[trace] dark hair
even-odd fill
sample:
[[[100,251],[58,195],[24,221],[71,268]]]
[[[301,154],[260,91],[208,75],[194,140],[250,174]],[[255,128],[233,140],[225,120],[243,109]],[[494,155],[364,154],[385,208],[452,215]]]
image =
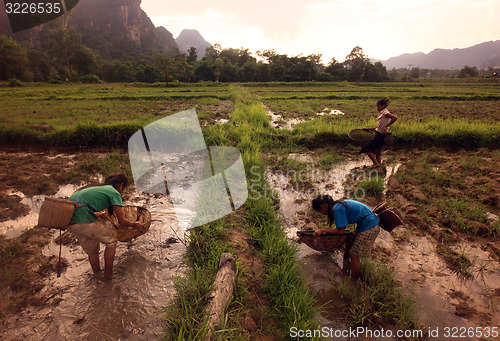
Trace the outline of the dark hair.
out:
[[[112,173],[112,174],[105,178],[104,183],[93,183],[83,187],[80,188],[76,191],[81,190],[87,188],[101,186],[109,185],[113,186],[113,188],[117,189],[118,184],[123,184],[123,188],[127,188],[129,180],[127,176],[125,174],[118,172],[115,173]],[[113,207],[111,206],[109,207],[108,208],[108,212],[110,216],[113,215]]]
[[[328,209],[327,213],[328,219],[328,223],[330,226],[333,224],[334,218],[334,213],[333,209],[334,205],[340,203],[344,205],[347,209],[349,209],[347,203],[345,203],[345,199],[337,200],[333,200],[333,198],[329,195],[317,195],[312,201],[312,206],[314,210],[319,211],[322,205],[327,204],[328,204]]]
[[[383,98],[385,99],[381,99],[377,101],[377,104],[379,104],[383,106],[385,108],[389,105],[390,101],[390,99],[388,98]]]
[[[111,185],[116,189],[118,184],[122,184],[125,189],[128,185],[129,180],[128,178],[125,174],[118,172],[112,174],[106,178],[104,183],[107,185]]]
[[[92,183],[90,184],[77,189],[77,191],[83,189],[93,187],[109,185],[113,186],[116,190],[119,184],[123,184],[123,188],[127,188],[129,180],[127,176],[125,174],[118,172],[112,174],[105,178],[104,183]]]

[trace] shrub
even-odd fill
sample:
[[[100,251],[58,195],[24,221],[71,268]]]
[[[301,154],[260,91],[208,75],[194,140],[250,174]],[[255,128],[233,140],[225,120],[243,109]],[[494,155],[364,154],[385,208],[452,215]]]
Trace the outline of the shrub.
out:
[[[86,84],[98,84],[103,82],[97,76],[90,74],[89,74],[81,77],[80,78],[80,82]]]
[[[29,71],[26,71],[22,74],[21,79],[24,82],[33,82],[35,77],[33,72]]]
[[[23,86],[22,82],[21,82],[15,78],[9,80],[9,86],[12,87],[21,87]]]

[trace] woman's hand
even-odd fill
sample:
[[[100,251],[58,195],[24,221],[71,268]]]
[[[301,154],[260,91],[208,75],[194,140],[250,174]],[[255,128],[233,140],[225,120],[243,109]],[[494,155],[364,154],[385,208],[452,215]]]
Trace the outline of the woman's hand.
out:
[[[316,237],[321,235],[327,232],[325,232],[325,229],[324,229],[319,229],[317,230],[312,234]]]
[[[106,214],[105,212],[94,212],[94,214],[97,218],[102,219],[100,218],[105,218]]]
[[[323,229],[319,229],[314,232],[313,235],[316,237],[326,233],[337,234],[343,234],[345,233],[345,229],[343,228],[325,228]]]
[[[125,218],[125,215],[122,207],[117,205],[113,205],[113,209],[114,213],[116,216],[120,225],[125,226],[137,228],[143,228],[145,224],[138,222],[134,222],[129,220]]]
[[[143,228],[144,226],[144,224],[139,222],[135,222],[132,227],[137,228]]]

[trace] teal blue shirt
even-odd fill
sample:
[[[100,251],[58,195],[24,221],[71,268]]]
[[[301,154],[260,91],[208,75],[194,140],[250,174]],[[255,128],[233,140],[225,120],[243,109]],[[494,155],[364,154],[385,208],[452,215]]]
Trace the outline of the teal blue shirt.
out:
[[[375,227],[379,224],[379,220],[370,207],[360,202],[353,200],[344,200],[348,207],[347,209],[342,203],[338,203],[334,205],[333,209],[335,224],[337,228],[344,228],[351,224],[357,224],[356,230],[359,232],[363,232],[371,229]]]
[[[98,186],[86,188],[75,192],[68,200],[75,201],[80,207],[76,208],[70,223],[91,223],[97,220],[97,218],[94,214],[94,212],[99,212],[113,205],[123,206],[121,194],[111,185],[106,185],[102,186]]]

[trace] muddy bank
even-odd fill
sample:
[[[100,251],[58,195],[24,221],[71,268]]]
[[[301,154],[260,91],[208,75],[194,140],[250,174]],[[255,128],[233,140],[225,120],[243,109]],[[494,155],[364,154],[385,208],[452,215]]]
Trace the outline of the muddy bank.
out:
[[[20,201],[25,197],[32,197],[38,195],[54,195],[63,186],[69,184],[78,184],[87,183],[98,180],[97,174],[108,173],[113,167],[124,170],[125,164],[119,152],[110,153],[101,151],[89,152],[65,152],[54,149],[50,150],[21,151],[13,150],[0,150],[0,190],[0,222],[14,219],[27,214],[30,206]]]

